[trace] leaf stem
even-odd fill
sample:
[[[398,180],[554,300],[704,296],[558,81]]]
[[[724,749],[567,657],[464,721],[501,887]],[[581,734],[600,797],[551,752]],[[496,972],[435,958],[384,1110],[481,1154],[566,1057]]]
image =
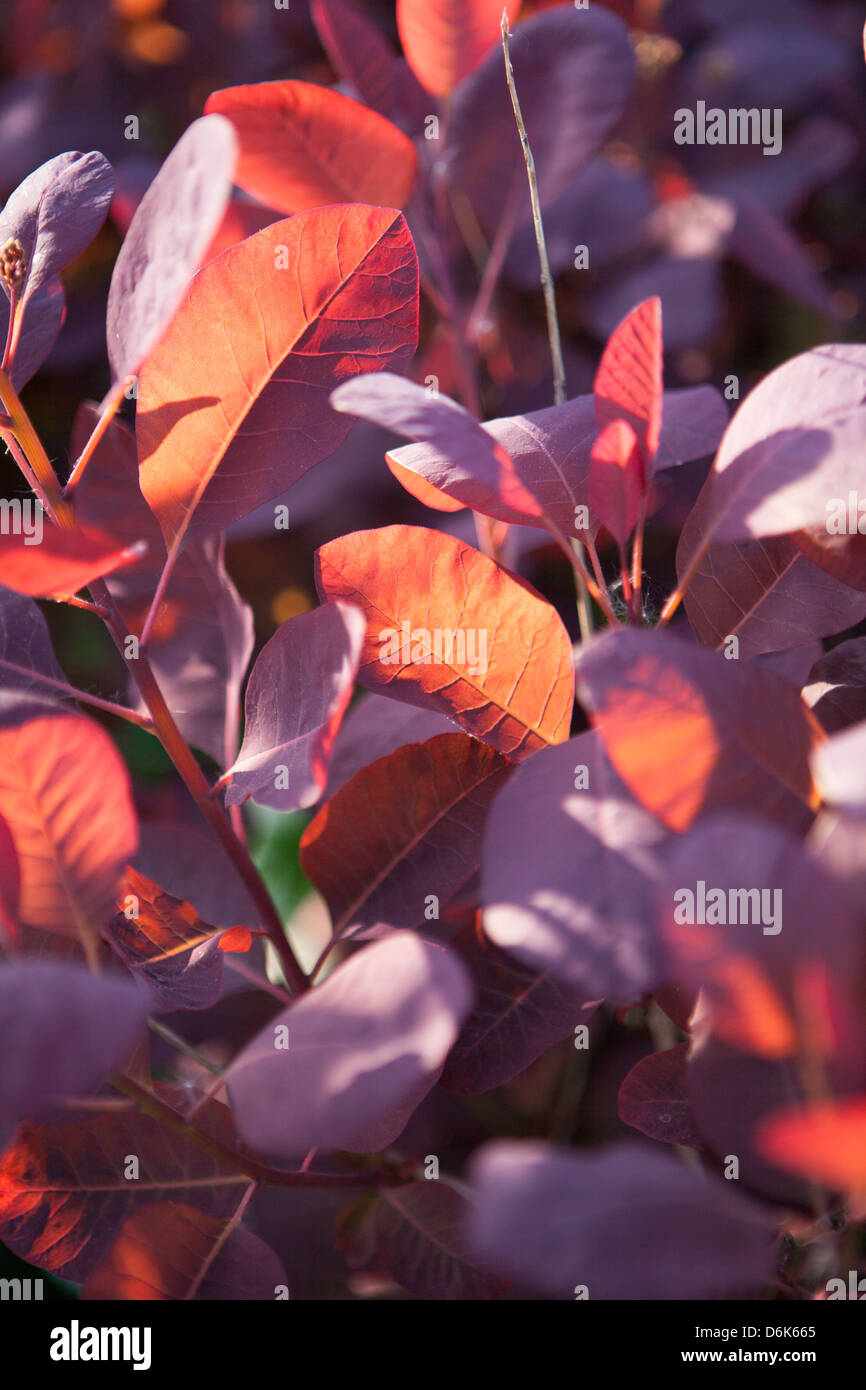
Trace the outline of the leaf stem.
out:
[[[39,487],[37,494],[48,512],[56,518],[58,524],[69,530],[74,523],[71,508],[63,499],[59,483],[39,437],[30,420],[6,371],[0,369],[0,401],[10,420],[8,428],[15,437],[28,461],[32,474],[36,477]]]
[[[150,732],[155,732],[153,724],[149,717],[115,703],[82,690],[64,681],[30,670],[4,658],[0,658],[0,669],[7,670],[17,675],[25,676],[60,692],[71,698],[126,720]]]
[[[157,1120],[176,1133],[180,1134],[224,1165],[256,1182],[273,1186],[316,1188],[370,1187],[400,1185],[408,1180],[396,1172],[374,1172],[335,1174],[291,1172],[273,1168],[249,1155],[241,1153],[204,1132],[146,1088],[127,1076],[117,1076],[111,1081],[114,1087],[133,1100],[142,1112]]]
[[[117,411],[123,398],[125,378],[113,386],[103,401],[100,416],[83,449],[77,460],[62,492],[62,498],[69,500],[80,482],[86,468],[98,447]]]
[[[138,688],[150,714],[155,732],[206,821],[214,832],[258,909],[262,922],[275,949],[292,993],[301,993],[309,988],[309,981],[298,963],[271,898],[245,847],[237,837],[222,807],[211,795],[211,789],[198,763],[176,725],[147,659],[139,646],[139,654],[132,669]],[[130,634],[103,579],[91,584],[91,590],[108,610],[106,625],[125,660],[125,650]]]

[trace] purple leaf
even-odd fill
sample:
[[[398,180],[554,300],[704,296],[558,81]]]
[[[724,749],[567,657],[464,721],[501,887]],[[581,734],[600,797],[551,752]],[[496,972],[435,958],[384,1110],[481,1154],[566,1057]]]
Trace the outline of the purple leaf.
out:
[[[618,1093],[618,1113],[623,1122],[651,1138],[663,1143],[700,1149],[703,1143],[695,1124],[688,1093],[686,1067],[686,1060],[690,1044],[684,1041],[664,1051],[651,1053],[637,1063],[623,1080]]]
[[[260,925],[259,914],[231,865],[212,836],[186,822],[147,821],[140,824],[140,844],[133,863],[140,872],[160,884],[165,891],[192,904],[203,919],[217,926],[228,927],[243,923],[251,927]]]
[[[426,480],[463,504],[518,524],[541,515],[539,504],[523,484],[504,450],[465,409],[446,396],[431,394],[424,387],[389,372],[360,376],[343,383],[330,397],[335,411],[353,414],[419,442],[430,445],[443,462],[442,466],[426,468],[423,474]]]
[[[371,691],[355,702],[344,718],[335,741],[328,770],[328,779],[323,798],[328,799],[362,768],[410,743],[425,742],[439,734],[456,732],[457,726],[438,712],[406,705]]]
[[[114,190],[114,177],[111,167],[102,154],[92,151],[86,154],[69,152],[56,156],[29,175],[9,197],[0,216],[0,252],[11,238],[19,242],[23,255],[23,273],[16,287],[19,304],[25,305],[40,287],[56,279],[62,269],[90,244],[105,220]],[[4,279],[4,289],[8,298],[10,292],[8,282]]]
[[[449,1055],[440,1083],[447,1089],[461,1093],[478,1093],[496,1089],[527,1069],[543,1052],[574,1033],[575,1026],[588,1020],[591,1011],[584,999],[548,971],[534,972],[491,944],[474,926],[463,930],[451,943],[471,972],[476,994],[475,1002]]]
[[[736,220],[728,242],[730,253],[744,264],[753,274],[825,315],[838,317],[830,291],[822,284],[816,268],[806,250],[781,220],[756,197],[743,195],[736,201]]]
[[[862,474],[863,434],[866,423],[866,347],[856,344],[836,344],[812,349],[790,360],[764,378],[739,407],[725,433],[705,489],[709,495],[696,505],[706,507],[707,526],[716,540],[735,541],[779,535],[812,528],[826,529],[829,501],[846,498]]]
[[[646,1300],[736,1297],[759,1293],[774,1275],[774,1223],[728,1184],[709,1180],[702,1173],[644,1145],[626,1144],[587,1157],[540,1142],[499,1141],[487,1145],[474,1156],[471,1174],[477,1198],[470,1225],[471,1245],[491,1266],[512,1274],[524,1285],[554,1299],[573,1299],[582,1286],[590,1299]]]
[[[572,182],[544,212],[544,230],[551,270],[555,276],[574,267],[577,241],[590,249],[592,271],[599,271],[613,265],[639,242],[642,224],[652,205],[651,185],[646,176],[601,155]],[[510,245],[506,265],[508,279],[522,290],[538,289],[540,274],[534,229],[528,222],[518,228]]]
[[[540,411],[488,421],[480,428],[505,449],[527,491],[536,499],[543,516],[516,516],[500,505],[489,507],[490,516],[544,529],[549,517],[565,537],[575,535],[576,507],[589,505],[588,489],[592,449],[598,435],[594,396],[588,394]],[[706,386],[664,393],[661,438],[654,466],[657,471],[713,452],[723,434],[728,415],[722,399],[716,389]],[[460,468],[459,462],[432,443],[410,445],[389,451],[390,459],[447,491]],[[598,523],[590,514],[590,532],[595,533]],[[476,493],[476,502],[484,500]]]
[[[130,983],[107,976],[97,977],[74,964],[32,963],[0,965],[0,1151],[4,1148],[14,1124],[23,1119],[56,1118],[57,1102],[66,1096],[84,1094],[127,1061],[147,1016],[147,996]]]
[[[730,636],[738,637],[740,658],[802,645],[809,637],[824,637],[846,629],[866,617],[866,597],[812,564],[789,536],[777,536],[761,540],[710,544],[689,584],[684,600],[691,627],[701,645],[721,649]],[[712,493],[703,491],[683,527],[677,553],[679,578],[683,578],[688,562],[706,533]]]
[[[230,197],[237,146],[232,124],[222,116],[210,115],[194,121],[175,146],[135,212],[116,262],[109,291],[107,315],[108,354],[114,382],[135,373],[156,345],[181,302],[184,291],[220,225]]]
[[[63,284],[56,278],[46,282],[37,289],[29,301],[12,363],[11,378],[16,390],[20,391],[35,374],[52,351],[65,320],[66,302]],[[10,303],[4,296],[0,296],[0,343],[5,343],[7,338]]]
[[[312,0],[311,13],[322,44],[332,64],[342,79],[351,86],[364,103],[412,134],[421,129],[432,102],[404,60],[399,58],[382,32],[356,5],[337,0]]]
[[[866,719],[866,638],[860,637],[842,643],[820,658],[811,669],[807,684],[801,693],[827,733],[835,733],[848,726]]]
[[[823,800],[840,809],[866,813],[866,723],[859,723],[836,734],[818,745],[812,755],[812,771]]]
[[[209,754],[221,768],[229,764],[237,752],[240,687],[254,644],[252,611],[240,597],[225,569],[223,539],[213,535],[189,543],[175,565],[149,643],[149,657],[167,702],[186,740]],[[167,557],[161,529],[140,492],[135,436],[117,419],[110,424],[88,466],[76,496],[80,518],[115,537],[132,542],[144,537],[149,545],[143,560],[106,580],[132,633],[140,633]],[[99,417],[98,408],[88,401],[79,408],[72,431],[71,454],[77,457]]]
[[[531,146],[536,153],[539,194],[543,208],[559,197],[589,164],[623,112],[634,82],[635,62],[625,24],[600,6],[583,12],[563,4],[526,20],[516,28],[509,45],[517,90]],[[451,100],[448,130],[450,150],[449,179],[453,188],[469,198],[485,227],[495,229],[503,217],[516,214],[519,222],[530,217],[525,165],[504,76],[502,51],[496,43],[481,66],[458,86]]]
[[[452,953],[412,934],[400,933],[361,949],[324,982],[275,1019],[235,1060],[227,1072],[229,1094],[239,1129],[248,1143],[266,1154],[297,1158],[314,1146],[372,1153],[392,1144],[440,1075],[448,1052],[471,1005],[471,988],[465,970]]]
[[[653,886],[659,876],[658,854],[667,837],[663,827],[636,804],[606,759],[596,734],[584,733],[561,746],[541,751],[519,769],[493,805],[485,834],[483,880],[484,924],[489,939],[531,968],[548,971],[590,1000],[608,996],[618,1003],[635,999],[661,981],[661,959],[654,928]]]
[[[38,680],[41,674],[63,682],[65,678],[54,654],[46,622],[37,604],[33,599],[0,586],[0,689],[41,690],[46,694],[52,689]]]
[[[857,916],[847,890],[806,851],[800,838],[782,827],[739,814],[708,817],[675,843],[657,897],[660,925],[672,959],[671,973],[690,988],[700,989],[705,1025],[722,1041],[775,1060],[795,1057],[799,1037],[809,1037],[820,1053],[813,1012],[806,1006],[820,984],[826,998],[826,1009],[836,1028],[851,1010],[844,1000],[840,982],[858,978],[865,958]],[[827,960],[832,962],[833,977],[827,977]]]
[[[424,1300],[475,1301],[500,1297],[505,1289],[505,1281],[483,1270],[467,1245],[466,1232],[470,1211],[466,1198],[442,1181],[422,1180],[391,1189],[382,1189],[364,1218],[360,1236],[368,1258],[383,1266],[395,1281],[410,1294]]]
[[[347,603],[327,604],[286,621],[263,648],[251,672],[246,694],[245,734],[239,756],[227,773],[232,777],[226,793],[227,805],[239,805],[250,797],[257,803],[283,812],[308,807],[318,801],[326,781],[330,751],[354,686],[366,624],[362,611]]]
[[[723,319],[724,305],[721,271],[718,262],[705,256],[681,257],[660,254],[641,262],[634,268],[621,271],[614,277],[603,277],[598,285],[588,292],[584,307],[585,322],[594,335],[606,340],[634,305],[654,296],[661,297],[666,351],[671,352],[702,345],[715,333]]]

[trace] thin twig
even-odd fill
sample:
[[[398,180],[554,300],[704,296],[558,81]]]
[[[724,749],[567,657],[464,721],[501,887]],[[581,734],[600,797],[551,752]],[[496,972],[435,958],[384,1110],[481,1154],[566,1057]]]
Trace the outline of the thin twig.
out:
[[[550,269],[543,226],[534,160],[520,106],[515,83],[508,42],[510,31],[507,10],[503,10],[501,33],[507,83],[527,171],[534,229],[538,251],[554,380],[554,405],[564,404],[568,396],[553,280]]]
[[[99,418],[73,468],[62,494],[66,501],[70,498],[80,482],[85,470],[115,415],[123,398],[125,379],[121,379],[109,392],[102,404]]]
[[[0,658],[0,669],[31,678],[39,685],[44,685],[58,691],[71,698],[121,718],[150,732],[155,732],[153,724],[149,717],[80,689],[62,680],[35,672],[28,668],[19,665],[4,658]]]

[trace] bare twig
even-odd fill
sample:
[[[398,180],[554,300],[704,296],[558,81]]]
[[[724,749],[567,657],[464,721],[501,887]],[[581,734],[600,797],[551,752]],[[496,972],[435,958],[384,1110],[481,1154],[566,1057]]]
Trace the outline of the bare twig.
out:
[[[503,10],[501,33],[507,83],[527,170],[534,228],[539,257],[548,331],[554,378],[554,405],[564,404],[567,398],[566,382],[553,280],[551,275],[544,233],[534,160],[520,106],[515,83],[508,42],[510,31],[507,11]]]

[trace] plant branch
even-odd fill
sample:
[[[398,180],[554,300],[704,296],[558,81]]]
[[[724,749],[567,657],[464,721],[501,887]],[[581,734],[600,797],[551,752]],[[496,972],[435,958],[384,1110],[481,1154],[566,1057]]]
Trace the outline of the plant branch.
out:
[[[0,369],[0,401],[10,420],[9,429],[19,444],[39,485],[39,496],[47,512],[68,530],[73,523],[71,508],[64,502],[58,480],[40,440],[22,404],[7,372]]]
[[[140,650],[134,665],[130,663],[138,688],[150,714],[155,732],[205,819],[216,835],[258,910],[264,927],[278,955],[289,987],[295,995],[309,989],[309,981],[297,961],[270,896],[245,847],[235,834],[223,809],[211,795],[211,789],[198,763],[176,725],[145,654]],[[125,656],[125,648],[131,635],[113,602],[106,584],[100,579],[90,587],[108,611],[106,624],[119,651]]]
[[[214,1138],[196,1126],[149,1090],[127,1076],[117,1076],[111,1081],[114,1087],[133,1100],[141,1111],[187,1139],[222,1164],[256,1182],[272,1186],[311,1188],[324,1188],[369,1187],[400,1185],[408,1181],[401,1173],[389,1171],[337,1174],[290,1172],[273,1168],[251,1156],[240,1152]]]

